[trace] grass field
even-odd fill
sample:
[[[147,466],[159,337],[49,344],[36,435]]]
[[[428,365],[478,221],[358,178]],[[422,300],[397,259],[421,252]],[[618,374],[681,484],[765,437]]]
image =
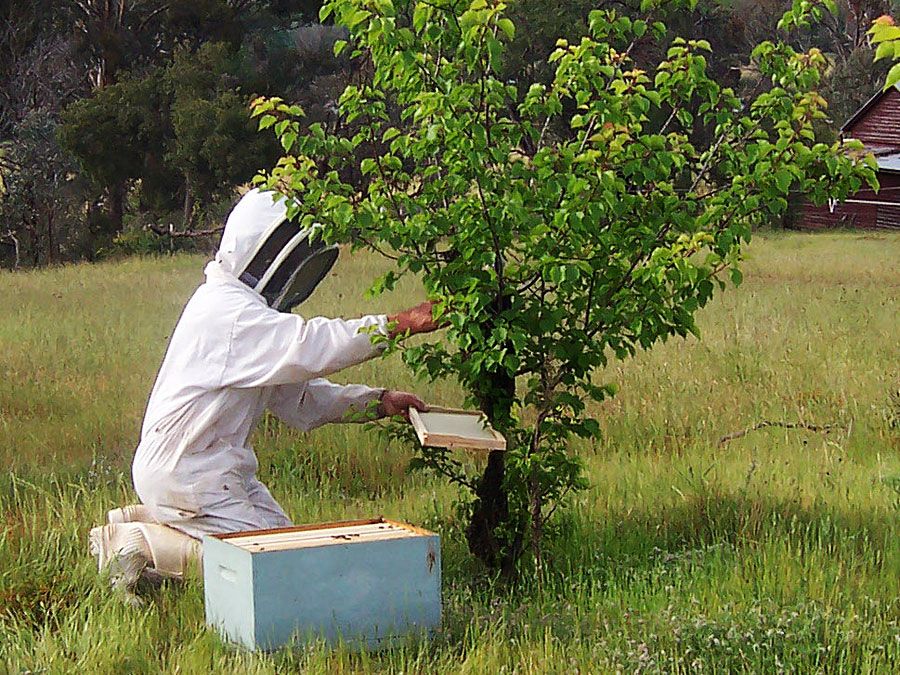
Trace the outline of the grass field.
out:
[[[87,532],[110,508],[132,500],[129,465],[147,395],[179,310],[203,275],[200,257],[148,259],[0,275],[4,310],[0,316],[0,660],[11,672],[403,672],[407,673],[672,672],[900,673],[900,235],[844,233],[823,235],[771,235],[758,238],[749,250],[744,285],[721,296],[699,317],[704,340],[674,341],[597,376],[620,385],[620,394],[598,410],[605,436],[581,447],[592,486],[562,516],[542,583],[528,576],[512,588],[490,580],[468,556],[453,514],[454,492],[438,479],[404,471],[410,452],[354,425],[298,434],[268,420],[255,435],[262,477],[297,522],[386,514],[440,531],[444,556],[444,628],[434,639],[367,656],[312,645],[265,656],[236,652],[203,626],[202,583],[194,578],[183,588],[168,588],[144,609],[131,609],[109,593],[87,554]],[[378,302],[364,299],[362,290],[383,264],[369,257],[347,257],[304,309],[306,313],[354,315],[365,311],[397,309],[422,295],[411,283]],[[341,374],[347,379],[415,390],[434,403],[457,404],[459,395],[451,382],[436,387],[412,381],[394,357]],[[828,433],[766,427],[720,445],[720,437],[764,421],[835,425]]]

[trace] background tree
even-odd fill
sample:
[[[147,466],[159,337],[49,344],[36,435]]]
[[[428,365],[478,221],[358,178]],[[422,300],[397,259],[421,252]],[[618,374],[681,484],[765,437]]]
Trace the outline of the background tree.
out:
[[[549,60],[550,82],[510,83],[503,73],[505,45],[516,33],[502,0],[445,0],[396,4],[390,0],[329,0],[322,12],[350,31],[353,56],[365,63],[371,78],[345,88],[339,116],[356,130],[351,138],[332,133],[321,124],[302,130],[299,109],[276,99],[259,99],[254,107],[262,128],[274,127],[286,153],[267,180],[292,198],[290,213],[301,225],[322,222],[327,236],[393,257],[397,268],[375,284],[375,290],[391,287],[401,274],[419,275],[448,325],[447,342],[406,348],[402,355],[415,372],[430,378],[455,377],[510,443],[507,453],[492,452],[482,476],[471,475],[445,450],[425,449],[416,462],[442,473],[469,491],[469,547],[481,560],[510,574],[529,543],[538,562],[545,525],[565,496],[582,486],[579,459],[569,450],[572,436],[593,437],[599,428],[585,404],[607,398],[614,386],[595,380],[611,358],[626,358],[669,337],[696,333],[694,315],[723,284],[723,273],[738,284],[741,250],[754,228],[785,211],[792,190],[801,190],[819,201],[847,194],[875,176],[868,161],[848,159],[846,145],[819,143],[814,127],[827,105],[815,89],[828,63],[819,49],[797,52],[784,42],[762,42],[751,60],[771,85],[745,104],[707,72],[708,42],[675,38],[650,72],[636,66],[633,55],[644,42],[663,40],[667,28],[654,21],[660,2],[642,2],[645,17],[636,20],[609,10],[590,12],[586,38],[560,42]],[[787,30],[821,14],[821,4],[797,3],[780,24]],[[366,180],[362,187],[341,177],[353,165]],[[374,150],[360,161],[357,151],[365,146]]]
[[[38,265],[55,262],[77,251],[80,243],[64,225],[66,218],[74,215],[68,212],[75,203],[71,196],[79,187],[73,164],[56,143],[56,127],[53,121],[33,112],[18,124],[15,141],[6,145],[3,158],[11,168],[3,185],[3,197],[0,201],[0,240],[8,249],[7,253],[16,267],[22,264]],[[21,167],[30,167],[27,171],[17,170]]]
[[[183,51],[168,69],[165,76],[171,95],[171,138],[167,140],[166,169],[183,177],[183,222],[186,229],[190,229],[195,202],[198,198],[208,202],[216,199],[234,186],[249,181],[261,165],[270,165],[276,157],[276,149],[271,140],[257,135],[248,115],[247,97],[236,86],[234,74],[240,66],[235,63],[239,55],[232,53],[223,43],[209,43],[193,55]]]
[[[57,32],[59,13],[51,8],[46,12],[32,3],[8,3],[0,12],[0,139],[8,139],[15,134],[16,127],[25,117],[37,110],[50,115],[87,92],[77,60],[75,43],[72,39]]]
[[[97,73],[105,73],[93,95],[70,105],[62,114],[61,139],[66,150],[74,156],[107,205],[106,215],[92,219],[99,238],[109,241],[124,227],[127,194],[133,189],[140,210],[157,217],[179,209],[183,229],[193,225],[197,204],[213,204],[274,159],[274,143],[254,133],[246,112],[251,91],[292,90],[291,82],[304,83],[324,69],[321,65],[304,69],[307,59],[298,58],[299,46],[289,38],[292,31],[286,27],[292,3],[282,3],[271,11],[267,2],[203,0],[175,4],[149,1],[118,4],[117,14],[104,3],[76,3],[84,11],[101,8],[96,20],[111,35],[119,36],[96,45]],[[129,52],[132,70],[123,74],[112,57],[112,43]],[[136,22],[150,33],[134,37],[124,27]],[[302,18],[314,3],[293,3]],[[81,31],[88,36],[98,33],[87,29],[86,19]],[[279,52],[280,63],[273,64],[272,51]],[[331,41],[320,46],[330,54]],[[117,29],[109,28],[114,13]]]
[[[146,163],[152,164],[157,153],[152,151],[147,153],[145,149],[162,147],[163,122],[161,118],[164,108],[161,87],[161,74],[143,78],[127,78],[71,105],[61,115],[60,139],[64,148],[78,159],[82,169],[96,187],[105,193],[108,211],[97,226],[97,234],[107,241],[122,229],[126,195],[130,182],[139,178]]]
[[[77,179],[75,162],[59,147],[56,138],[57,110],[85,94],[72,39],[56,34],[59,8],[36,6],[32,3],[8,3],[0,7],[0,244],[0,260],[13,266],[43,264],[81,254],[83,248],[70,231],[70,221],[81,216],[78,209],[83,181]]]

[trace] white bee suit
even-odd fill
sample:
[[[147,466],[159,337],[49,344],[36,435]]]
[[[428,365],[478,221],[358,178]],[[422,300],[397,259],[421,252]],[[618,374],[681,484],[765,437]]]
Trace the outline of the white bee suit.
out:
[[[351,320],[320,318],[307,319],[271,308],[264,297],[236,276],[265,231],[285,218],[285,205],[273,202],[271,195],[253,190],[243,198],[229,217],[217,258],[206,267],[206,279],[187,304],[176,327],[150,397],[133,466],[134,487],[153,519],[198,539],[206,534],[285,526],[291,522],[263,484],[256,479],[257,459],[247,440],[260,416],[267,410],[302,431],[345,419],[352,410],[363,411],[383,390],[360,385],[337,385],[322,378],[376,356],[380,349],[372,343],[371,331],[386,332],[387,317],[380,315]]]

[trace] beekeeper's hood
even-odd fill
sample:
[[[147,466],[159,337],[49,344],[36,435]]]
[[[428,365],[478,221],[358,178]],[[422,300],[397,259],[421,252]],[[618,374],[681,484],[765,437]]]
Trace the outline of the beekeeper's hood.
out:
[[[269,306],[287,313],[308,298],[337,260],[338,247],[326,245],[319,236],[314,236],[314,229],[300,229],[296,223],[288,220],[285,199],[277,193],[253,189],[243,197],[229,215],[216,257],[217,262],[222,271],[239,279],[264,297]]]

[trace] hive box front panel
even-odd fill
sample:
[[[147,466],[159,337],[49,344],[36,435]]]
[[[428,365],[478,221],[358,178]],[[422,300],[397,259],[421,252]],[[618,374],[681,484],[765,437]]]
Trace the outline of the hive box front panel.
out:
[[[426,633],[439,628],[441,619],[439,538],[435,534],[400,523],[379,519],[205,537],[203,559],[207,622],[231,640],[252,649],[273,650],[296,638],[324,638],[329,645],[341,640],[356,647],[377,648],[397,638]]]

